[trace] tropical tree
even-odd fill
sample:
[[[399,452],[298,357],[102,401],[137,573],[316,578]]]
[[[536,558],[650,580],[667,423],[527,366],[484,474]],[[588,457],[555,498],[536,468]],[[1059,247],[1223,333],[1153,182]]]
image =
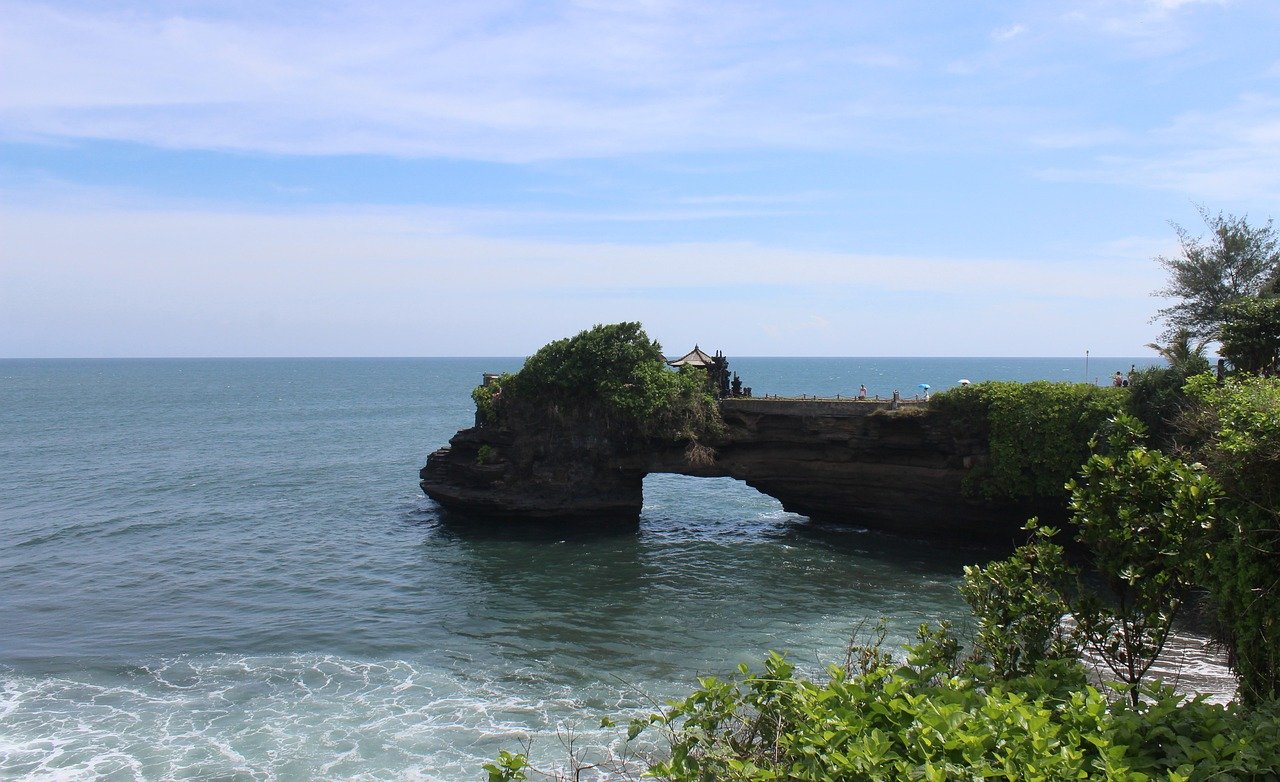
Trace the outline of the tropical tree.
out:
[[[1204,352],[1210,340],[1206,339],[1197,340],[1188,328],[1177,328],[1164,346],[1152,341],[1144,346],[1160,354],[1166,360],[1170,368],[1176,370],[1191,370],[1190,375],[1209,370],[1209,362],[1204,356]]]
[[[1236,369],[1253,374],[1275,374],[1280,363],[1280,295],[1242,299],[1224,308],[1227,318],[1221,329],[1220,338],[1222,345],[1220,352]]]
[[[1280,284],[1280,236],[1270,219],[1262,226],[1249,225],[1247,218],[1219,213],[1215,216],[1200,207],[1200,214],[1210,231],[1208,240],[1195,236],[1178,224],[1173,224],[1181,246],[1180,255],[1173,257],[1158,256],[1156,260],[1170,273],[1169,284],[1155,294],[1181,300],[1159,310],[1154,319],[1163,319],[1168,325],[1164,337],[1173,338],[1183,328],[1193,337],[1211,340],[1218,339],[1221,326],[1229,317],[1225,307],[1243,298],[1258,296]]]

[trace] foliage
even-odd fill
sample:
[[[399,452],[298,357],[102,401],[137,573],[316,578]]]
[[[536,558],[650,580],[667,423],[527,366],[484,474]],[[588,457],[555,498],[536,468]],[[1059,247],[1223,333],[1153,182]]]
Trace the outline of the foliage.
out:
[[[1177,328],[1166,345],[1147,343],[1147,347],[1159,353],[1167,362],[1172,369],[1181,371],[1188,375],[1204,372],[1210,369],[1209,362],[1203,355],[1209,340],[1196,340],[1191,332],[1184,328]]]
[[[513,753],[506,750],[501,750],[495,762],[484,764],[483,768],[488,774],[488,782],[522,782],[528,779],[528,771],[530,767],[526,755]]]
[[[1264,373],[1275,374],[1280,363],[1280,296],[1241,299],[1224,307],[1225,321],[1220,331],[1221,347],[1220,353],[1238,370],[1250,373]]]
[[[1186,390],[1202,404],[1185,418],[1191,448],[1226,489],[1224,522],[1214,529],[1200,579],[1209,590],[1218,611],[1220,630],[1240,681],[1240,698],[1248,705],[1280,698],[1280,379],[1245,376],[1232,377],[1220,385],[1206,376],[1192,378]]]
[[[502,400],[502,390],[510,381],[512,377],[511,373],[504,373],[492,382],[474,388],[471,395],[477,409],[477,418],[481,422],[499,421],[499,410]]]
[[[995,500],[1034,501],[1061,501],[1064,497],[1063,486],[1089,455],[1089,441],[1101,425],[1123,409],[1125,391],[1084,384],[1038,382],[1024,383],[998,381],[959,387],[934,396],[930,407],[948,416],[957,435],[986,436],[989,444],[989,462],[974,469],[966,480],[966,491]]]
[[[981,566],[966,566],[960,591],[978,621],[974,654],[975,660],[989,664],[997,676],[1007,679],[1028,675],[1042,660],[1075,656],[1075,649],[1065,636],[1061,618],[1070,611],[1065,597],[1072,572],[1066,562],[1063,548],[1052,541],[1055,529],[1038,526],[1034,518],[1026,526],[1031,532],[1031,541],[1015,550],[1009,558]]]
[[[517,374],[504,376],[491,386],[478,388],[472,393],[481,415],[501,419],[502,408],[517,405],[542,408],[553,406],[579,410],[594,406],[600,408],[624,436],[692,441],[719,428],[719,415],[715,400],[708,388],[705,371],[695,368],[675,372],[667,366],[658,343],[649,339],[638,322],[628,322],[610,325],[598,325],[575,336],[551,342],[532,355]]]
[[[1181,255],[1171,258],[1162,256],[1155,258],[1170,274],[1169,284],[1156,294],[1182,300],[1158,311],[1157,316],[1170,324],[1165,336],[1170,336],[1184,328],[1194,336],[1217,340],[1219,328],[1228,319],[1224,307],[1240,299],[1260,295],[1280,278],[1280,239],[1270,219],[1261,227],[1250,226],[1246,217],[1220,214],[1215,216],[1202,208],[1200,213],[1211,233],[1208,242],[1194,236],[1181,226],[1173,224],[1181,246]]]
[[[792,664],[771,653],[758,674],[742,666],[734,679],[703,678],[694,693],[646,721],[670,731],[671,756],[651,768],[647,775],[672,782],[749,781],[1024,779],[1194,780],[1248,778],[1280,772],[1280,718],[1269,712],[1249,714],[1196,700],[1187,701],[1165,689],[1148,689],[1141,703],[1109,702],[1099,690],[1085,684],[1080,667],[1060,660],[1041,663],[1028,677],[998,682],[970,674],[939,677],[942,666],[901,665],[855,674],[833,665],[824,684],[798,677]]]
[[[1126,410],[1146,426],[1150,442],[1157,447],[1168,449],[1173,448],[1182,416],[1191,403],[1183,388],[1190,377],[1210,371],[1209,362],[1201,356],[1199,362],[1189,361],[1168,367],[1152,367],[1140,370],[1132,376]]]
[[[1084,465],[1079,478],[1070,482],[1072,519],[1079,541],[1087,545],[1096,571],[1110,595],[1106,602],[1083,589],[1072,608],[1080,633],[1123,684],[1136,705],[1141,681],[1166,643],[1176,615],[1195,582],[1199,547],[1206,531],[1212,528],[1222,488],[1198,466],[1190,465],[1142,445],[1142,424],[1130,416],[1119,416],[1113,423],[1105,452],[1094,454]]]

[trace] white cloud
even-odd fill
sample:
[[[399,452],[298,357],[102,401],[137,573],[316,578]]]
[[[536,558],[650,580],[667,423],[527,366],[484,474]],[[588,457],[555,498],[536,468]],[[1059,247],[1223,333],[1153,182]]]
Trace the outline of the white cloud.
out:
[[[1070,9],[1061,16],[1068,26],[1083,29],[1124,44],[1129,54],[1141,57],[1162,57],[1186,49],[1200,33],[1191,18],[1196,11],[1208,6],[1220,7],[1228,4],[1223,0],[1082,0],[1071,4]]]
[[[16,1],[0,4],[6,23],[0,33],[0,69],[24,77],[6,79],[0,93],[0,115],[11,137],[62,136],[125,139],[164,146],[259,150],[309,154],[369,152],[409,155],[451,154],[500,159],[581,156],[701,146],[769,144],[784,136],[801,145],[845,133],[858,119],[830,101],[818,112],[804,107],[816,74],[803,40],[789,38],[787,14],[763,5],[560,3],[522,7],[492,0],[465,4],[380,5],[378,13],[318,2],[315,12],[282,20],[72,10]],[[854,51],[842,67],[853,70],[892,67],[897,55],[882,48]],[[780,87],[767,107],[760,105],[760,91]]]
[[[1097,182],[1177,191],[1196,201],[1240,203],[1270,211],[1280,210],[1280,98],[1252,93],[1219,110],[1187,112],[1122,149],[1097,158],[1092,166],[1046,169],[1040,173],[1053,180]]]
[[[1044,340],[1062,340],[1041,331],[1075,311],[1138,309],[1128,303],[1153,287],[1149,260],[1106,252],[1066,266],[1025,259],[876,256],[786,249],[743,242],[640,244],[563,242],[499,239],[441,229],[448,219],[406,210],[265,215],[227,212],[10,209],[0,224],[0,355],[520,354],[593,323],[637,318],[675,342],[696,341],[701,333],[734,340],[738,354],[807,351],[848,355],[848,336],[862,323],[904,324],[861,352],[929,354],[953,352],[956,334],[926,332],[947,313],[982,323],[1028,301],[1038,301],[1046,320],[1012,331],[990,322],[986,353],[1037,354],[1055,352]],[[731,326],[754,322],[787,326],[745,337]]]

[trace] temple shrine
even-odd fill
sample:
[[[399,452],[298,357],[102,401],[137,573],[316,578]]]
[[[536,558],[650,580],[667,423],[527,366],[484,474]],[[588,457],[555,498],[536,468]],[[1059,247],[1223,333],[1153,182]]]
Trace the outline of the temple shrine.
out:
[[[736,372],[731,377],[728,368],[728,359],[717,349],[715,356],[707,355],[696,343],[694,348],[682,357],[668,362],[670,366],[677,368],[686,367],[701,367],[708,372],[708,384],[719,398],[736,397],[751,397],[751,387],[744,388]]]

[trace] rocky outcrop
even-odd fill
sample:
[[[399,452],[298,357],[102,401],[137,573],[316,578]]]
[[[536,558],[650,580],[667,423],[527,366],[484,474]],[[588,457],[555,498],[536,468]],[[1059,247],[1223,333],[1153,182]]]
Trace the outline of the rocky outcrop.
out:
[[[642,506],[643,477],[651,472],[736,478],[781,501],[785,509],[822,520],[831,520],[912,535],[1008,537],[1034,509],[1001,506],[967,497],[961,487],[967,473],[986,458],[986,442],[956,431],[941,415],[922,404],[906,403],[895,411],[886,403],[825,400],[726,399],[719,404],[725,431],[706,444],[712,452],[691,453],[686,444],[630,442],[610,431],[606,418],[589,410],[554,416],[508,415],[505,424],[461,430],[446,447],[432,454],[420,474],[423,491],[444,506],[473,513],[510,518],[636,519]]]

